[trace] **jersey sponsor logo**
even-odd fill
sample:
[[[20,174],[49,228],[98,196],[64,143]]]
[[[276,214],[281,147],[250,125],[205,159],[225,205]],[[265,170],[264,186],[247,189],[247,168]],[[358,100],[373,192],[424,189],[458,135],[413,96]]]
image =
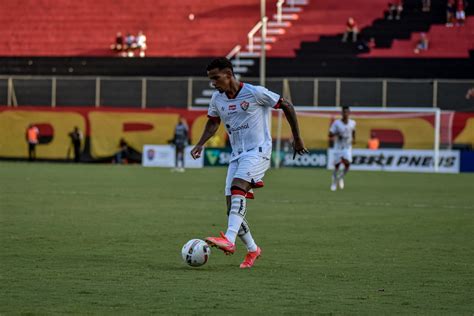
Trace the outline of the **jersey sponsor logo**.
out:
[[[228,109],[231,110],[236,110],[236,105],[234,104],[232,104],[228,106]]]
[[[239,131],[244,129],[248,129],[249,128],[249,124],[247,123],[243,125],[237,127],[231,128],[229,130],[230,133],[233,132]]]
[[[248,109],[250,104],[248,103],[250,102],[244,101],[242,103],[241,101],[240,107],[245,111]]]

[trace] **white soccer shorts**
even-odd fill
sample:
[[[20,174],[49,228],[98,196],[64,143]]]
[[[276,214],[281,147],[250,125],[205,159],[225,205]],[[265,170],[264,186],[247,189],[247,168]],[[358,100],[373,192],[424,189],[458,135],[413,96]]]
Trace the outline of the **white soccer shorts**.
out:
[[[341,162],[343,158],[351,163],[352,161],[352,150],[350,149],[343,149],[339,150],[334,150],[334,164],[342,163]]]
[[[262,180],[266,172],[270,166],[270,159],[261,153],[257,152],[251,152],[253,153],[248,153],[233,161],[229,165],[226,180],[225,193],[226,197],[231,195],[231,188],[232,182],[234,178],[239,178],[244,180],[250,183],[254,182],[254,183],[258,182]]]

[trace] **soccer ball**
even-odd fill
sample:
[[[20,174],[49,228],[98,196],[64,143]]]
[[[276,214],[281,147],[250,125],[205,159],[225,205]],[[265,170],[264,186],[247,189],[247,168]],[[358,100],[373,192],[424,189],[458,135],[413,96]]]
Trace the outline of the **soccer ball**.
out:
[[[192,239],[187,242],[183,247],[181,252],[183,261],[187,264],[191,266],[196,267],[204,265],[207,261],[211,253],[210,247],[203,240],[197,239]]]

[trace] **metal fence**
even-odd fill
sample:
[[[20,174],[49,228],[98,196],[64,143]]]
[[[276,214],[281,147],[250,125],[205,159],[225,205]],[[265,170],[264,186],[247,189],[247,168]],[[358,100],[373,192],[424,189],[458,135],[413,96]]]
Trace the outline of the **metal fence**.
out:
[[[196,100],[210,97],[202,92],[209,89],[209,82],[206,78],[188,77],[123,77],[9,76],[0,76],[0,104],[11,106],[49,106],[53,107],[84,106],[98,107],[159,108],[167,107],[190,108],[200,106]],[[291,99],[296,106],[339,106],[344,105],[370,107],[439,107],[445,110],[474,110],[474,100],[466,98],[467,91],[474,86],[474,80],[445,80],[371,79],[335,78],[267,78],[266,87]],[[258,84],[258,78],[245,78],[245,82]]]

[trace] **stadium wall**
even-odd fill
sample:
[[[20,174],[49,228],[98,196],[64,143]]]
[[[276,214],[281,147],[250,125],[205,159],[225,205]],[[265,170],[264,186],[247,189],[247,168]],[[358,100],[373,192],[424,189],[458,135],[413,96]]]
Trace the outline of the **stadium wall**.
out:
[[[103,107],[146,109],[173,108],[207,107],[209,96],[209,81],[205,76],[194,77],[190,76],[172,77],[72,76],[0,76],[0,104],[15,106],[52,106],[71,107],[93,105]],[[287,77],[283,78],[269,77],[264,84],[267,88],[286,97],[299,106],[338,106],[345,105],[355,107],[419,107],[430,108],[437,107],[443,110],[466,111],[474,111],[474,97],[468,97],[468,93],[474,86],[474,80],[424,79],[351,78]],[[242,81],[252,84],[259,84],[259,78],[247,77]]]
[[[341,58],[333,57],[284,58],[267,58],[267,77],[330,77],[383,78],[419,78],[474,79],[474,55],[469,58],[367,58],[345,57]],[[181,58],[124,58],[90,57],[0,57],[0,75],[52,75],[135,76],[203,76],[207,65],[214,57]],[[246,75],[251,77],[259,75],[259,60],[254,64]]]
[[[37,159],[52,160],[68,160],[71,149],[68,134],[76,125],[84,133],[85,138],[82,161],[110,161],[119,148],[118,144],[121,138],[125,139],[136,152],[139,159],[144,144],[167,144],[173,136],[174,128],[180,116],[185,117],[190,127],[191,142],[196,143],[207,120],[207,112],[203,110],[180,110],[174,109],[152,110],[90,108],[77,107],[73,108],[14,107],[0,107],[0,158],[15,159],[27,159],[27,145],[25,137],[26,128],[30,124],[35,124],[40,129],[40,144],[37,148]],[[386,117],[373,120],[361,119],[358,123],[356,148],[366,148],[366,143],[372,130],[385,131],[398,135],[395,140],[401,149],[433,149],[433,120],[425,117],[397,118]],[[324,149],[328,148],[327,131],[334,117],[299,116],[301,132],[309,149]],[[454,146],[473,149],[474,145],[474,113],[459,112],[454,114],[452,129],[450,133]],[[210,147],[226,147],[226,135],[222,123],[216,137],[211,140]],[[283,141],[291,139],[291,131],[287,124],[283,124],[281,133]],[[271,134],[276,135],[278,117],[274,115]]]

